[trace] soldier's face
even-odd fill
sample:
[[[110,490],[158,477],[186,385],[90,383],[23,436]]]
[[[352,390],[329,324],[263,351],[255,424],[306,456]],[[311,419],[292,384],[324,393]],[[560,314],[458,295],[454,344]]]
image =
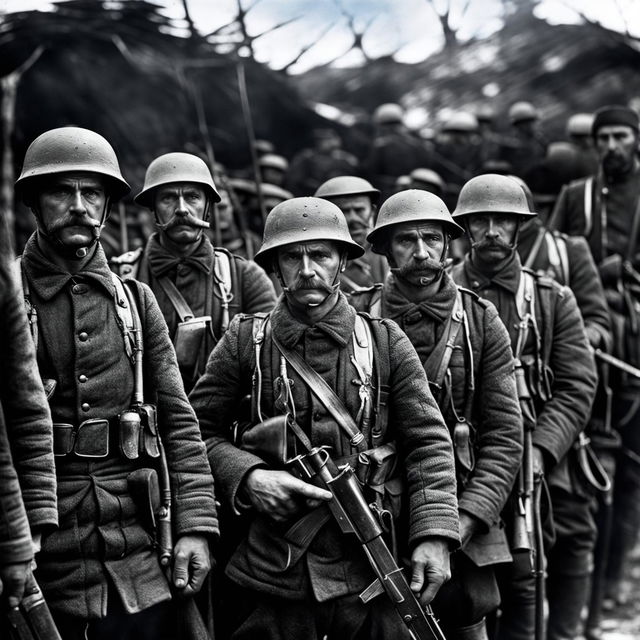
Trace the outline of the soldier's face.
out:
[[[473,244],[473,248],[480,258],[488,263],[497,263],[509,256],[513,249],[513,245],[518,224],[518,216],[512,214],[490,213],[471,214],[468,219],[468,228]]]
[[[155,192],[154,201],[155,213],[158,221],[163,227],[163,232],[176,244],[190,244],[198,240],[202,232],[207,205],[206,191],[196,183],[178,182],[159,187]]]
[[[445,248],[445,235],[441,224],[437,223],[424,222],[422,223],[402,223],[393,228],[389,249],[391,260],[395,265],[396,274],[416,286],[426,286],[435,280],[442,270],[442,261]]]
[[[283,246],[278,252],[277,259],[280,272],[288,298],[295,304],[303,308],[318,306],[334,291],[334,285],[338,279],[338,275],[344,263],[344,259],[339,249],[335,243],[328,241],[310,241]]]
[[[331,199],[342,211],[346,219],[350,234],[354,241],[362,245],[366,242],[366,237],[370,230],[373,220],[373,209],[370,196],[362,195],[336,197]]]
[[[232,226],[234,221],[233,218],[234,211],[228,192],[224,190],[220,190],[219,192],[221,199],[215,206],[217,213],[217,221],[221,230],[227,230]]]
[[[634,157],[638,150],[638,135],[633,128],[625,125],[607,125],[598,128],[595,137],[595,144],[604,170],[608,175],[626,173],[633,167]]]
[[[63,173],[46,182],[39,194],[37,202],[41,223],[48,234],[57,237],[66,247],[85,247],[91,244],[102,221],[107,200],[104,182],[95,174],[83,172]]]

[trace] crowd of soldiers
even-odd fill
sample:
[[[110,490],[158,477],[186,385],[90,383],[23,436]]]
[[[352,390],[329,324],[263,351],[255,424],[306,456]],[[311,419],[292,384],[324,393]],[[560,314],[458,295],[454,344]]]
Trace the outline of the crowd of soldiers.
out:
[[[509,111],[513,137],[493,133],[490,112],[455,113],[429,145],[405,129],[400,105],[383,104],[373,116],[379,130],[363,163],[344,150],[335,131],[316,131],[313,146],[287,161],[267,141],[258,141],[260,176],[232,175],[189,152],[166,153],[151,161],[134,203],[150,213],[156,228],[142,247],[108,258],[100,239],[112,207],[130,192],[111,144],[94,131],[70,126],[46,131],[28,146],[15,195],[33,214],[37,226],[16,262],[2,255],[0,277],[2,335],[0,441],[0,531],[1,637],[76,640],[195,638],[349,640],[404,638],[464,640],[598,640],[605,613],[624,602],[623,577],[640,525],[640,126],[637,112],[617,104],[569,119],[567,140],[548,143],[533,105],[517,102]]]

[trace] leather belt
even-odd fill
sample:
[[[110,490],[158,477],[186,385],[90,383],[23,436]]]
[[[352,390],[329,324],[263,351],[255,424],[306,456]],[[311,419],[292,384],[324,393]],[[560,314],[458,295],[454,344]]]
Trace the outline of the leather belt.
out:
[[[53,440],[54,456],[59,457],[73,455],[79,458],[88,459],[102,459],[112,456],[119,455],[118,441],[119,433],[119,418],[116,416],[109,419],[100,419],[94,418],[86,420],[77,425],[66,423],[53,423]]]

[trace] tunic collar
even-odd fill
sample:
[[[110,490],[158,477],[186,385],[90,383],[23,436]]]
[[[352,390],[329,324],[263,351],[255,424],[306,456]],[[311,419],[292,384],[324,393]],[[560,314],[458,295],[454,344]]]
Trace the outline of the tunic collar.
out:
[[[146,252],[151,271],[157,277],[164,275],[176,267],[181,264],[187,264],[207,274],[211,273],[214,256],[214,250],[213,246],[207,237],[203,234],[199,244],[195,251],[190,255],[185,257],[176,255],[161,244],[158,231],[150,237],[148,242]]]
[[[339,292],[337,304],[320,320],[312,326],[302,322],[293,316],[284,295],[279,298],[271,314],[271,321],[272,329],[280,341],[286,346],[292,348],[304,338],[305,331],[313,328],[323,333],[342,348],[346,347],[353,333],[356,312],[348,303],[343,293]]]
[[[93,256],[80,272],[73,274],[69,273],[46,257],[38,245],[35,232],[29,239],[26,244],[22,259],[29,281],[30,288],[41,298],[46,301],[50,300],[62,290],[70,281],[87,280],[92,280],[104,288],[111,296],[115,298],[115,289],[112,278],[112,273],[109,268],[102,246],[98,242]]]
[[[472,258],[470,253],[465,258],[464,267],[467,277],[473,289],[483,289],[497,286],[516,296],[518,289],[522,267],[518,253],[514,251],[511,257],[503,267],[496,274],[487,274],[481,268]]]
[[[390,273],[384,287],[384,315],[392,319],[404,317],[411,314],[428,317],[440,323],[445,322],[451,314],[456,294],[456,286],[451,278],[447,273],[443,273],[440,282],[440,287],[432,297],[420,303],[416,303],[410,300],[401,292],[397,286],[395,277]]]

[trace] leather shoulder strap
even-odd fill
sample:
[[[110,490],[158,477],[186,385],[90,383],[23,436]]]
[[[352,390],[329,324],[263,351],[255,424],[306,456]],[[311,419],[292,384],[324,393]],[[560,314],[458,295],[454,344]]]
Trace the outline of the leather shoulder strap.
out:
[[[584,237],[589,237],[593,228],[593,200],[592,195],[594,178],[591,176],[585,180],[584,187],[584,192],[583,196],[584,200],[584,221],[585,225],[584,232]]]
[[[308,365],[298,353],[285,347],[272,331],[271,336],[274,344],[285,359],[294,369],[307,385],[309,389],[326,408],[349,438],[351,445],[359,451],[366,449],[364,436],[340,399],[321,376]]]
[[[194,317],[194,314],[182,295],[175,285],[167,275],[156,278],[159,284],[169,299],[181,322]]]

